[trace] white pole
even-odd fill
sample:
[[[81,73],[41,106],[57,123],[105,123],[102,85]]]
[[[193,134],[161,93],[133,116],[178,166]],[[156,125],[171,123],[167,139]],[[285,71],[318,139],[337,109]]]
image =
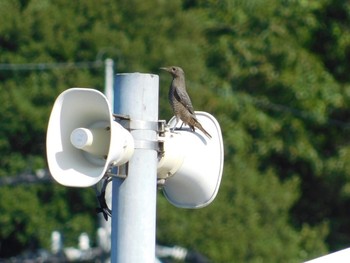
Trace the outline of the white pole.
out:
[[[113,108],[113,88],[114,72],[113,68],[114,64],[114,62],[112,59],[108,58],[105,61],[105,89],[104,93],[107,98],[107,99],[112,106]]]
[[[156,131],[142,128],[130,131],[135,141],[135,151],[128,165],[128,174],[126,179],[116,178],[113,179],[112,201],[112,232],[111,259],[112,263],[155,263],[156,204],[157,151],[146,145],[157,140],[157,135]],[[116,114],[129,115],[132,121],[158,122],[158,106],[159,76],[150,74],[131,73],[129,74],[117,74],[115,81],[115,85],[114,110]]]
[[[106,221],[101,213],[99,217],[100,226],[97,233],[98,237],[99,246],[103,249],[104,252],[109,252],[111,247],[111,220]],[[110,58],[105,59],[105,82],[104,93],[112,108],[113,108],[113,94],[114,72],[114,61]],[[112,193],[112,188],[109,183],[106,188],[105,197],[107,206],[111,209],[112,201],[111,197]],[[103,262],[109,262],[108,260]]]

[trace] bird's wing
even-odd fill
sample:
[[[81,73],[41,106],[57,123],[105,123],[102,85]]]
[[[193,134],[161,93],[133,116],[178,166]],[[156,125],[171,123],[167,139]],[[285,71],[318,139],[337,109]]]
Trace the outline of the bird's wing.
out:
[[[192,114],[194,114],[194,110],[189,96],[186,91],[184,91],[181,89],[175,88],[174,95],[176,99],[177,100],[186,107],[187,110]]]

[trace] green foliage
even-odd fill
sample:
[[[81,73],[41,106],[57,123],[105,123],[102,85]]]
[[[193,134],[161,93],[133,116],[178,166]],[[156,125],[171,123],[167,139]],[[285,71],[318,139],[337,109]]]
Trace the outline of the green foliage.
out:
[[[179,65],[186,71],[188,90],[196,109],[211,112],[220,121],[225,145],[225,167],[219,195],[210,206],[199,210],[184,210],[172,207],[159,193],[157,215],[157,240],[162,243],[181,245],[202,252],[215,262],[299,262],[345,246],[350,242],[350,236],[347,210],[350,198],[350,176],[348,135],[349,79],[347,72],[349,68],[349,3],[336,0],[308,1],[242,1],[238,0],[208,1],[185,0],[181,1],[150,0],[144,1],[73,1],[5,0],[0,2],[0,63],[44,63],[100,61],[107,57],[114,58],[117,72],[151,72],[160,74],[160,119],[168,119],[171,115],[167,100],[169,77],[161,74],[158,68],[162,66]],[[0,177],[14,175],[26,170],[34,170],[45,166],[45,134],[50,111],[57,94],[70,87],[92,87],[102,90],[104,81],[103,65],[92,68],[78,68],[73,63],[71,67],[33,70],[0,70]],[[80,232],[87,232],[94,237],[96,221],[94,210],[96,202],[92,189],[69,189],[56,185],[0,186],[0,257],[13,255],[29,247],[48,247],[50,232],[58,229],[64,233],[66,245],[74,245]]]

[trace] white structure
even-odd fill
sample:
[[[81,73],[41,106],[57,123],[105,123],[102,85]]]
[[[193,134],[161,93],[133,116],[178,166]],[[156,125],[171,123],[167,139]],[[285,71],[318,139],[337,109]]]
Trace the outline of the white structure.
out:
[[[197,117],[205,129],[213,136],[209,139],[199,131],[192,132],[185,125],[180,129],[170,133],[169,126],[175,125],[174,117],[165,128],[158,119],[158,102],[159,76],[151,74],[132,73],[116,75],[114,85],[114,114],[112,114],[110,99],[96,89],[74,88],[62,92],[56,100],[50,118],[47,133],[47,158],[51,175],[60,184],[73,187],[87,187],[95,185],[107,176],[113,178],[112,201],[111,262],[120,263],[136,263],[140,262],[155,263],[156,200],[157,182],[162,182],[164,195],[175,206],[187,208],[199,208],[210,204],[216,196],[220,185],[223,168],[223,144],[220,126],[213,116],[204,112],[196,112]],[[109,235],[107,228],[98,232],[99,244],[106,249],[110,246],[103,243],[102,238]],[[65,251],[71,259],[79,256],[73,249]],[[84,238],[79,244],[83,251],[89,246]]]
[[[348,248],[343,250],[341,250],[327,255],[308,261],[304,263],[349,263],[350,261],[350,248]]]

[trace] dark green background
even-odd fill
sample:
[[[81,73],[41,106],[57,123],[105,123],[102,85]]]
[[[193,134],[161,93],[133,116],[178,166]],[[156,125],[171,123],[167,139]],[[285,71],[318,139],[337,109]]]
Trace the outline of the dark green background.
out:
[[[222,129],[225,148],[225,168],[218,196],[210,206],[199,210],[186,210],[172,207],[159,192],[157,212],[157,241],[163,244],[183,246],[199,251],[215,262],[298,262],[350,246],[350,148],[349,144],[350,92],[350,5],[348,1],[332,0],[307,1],[303,0],[237,0],[207,1],[127,0],[123,1],[19,0],[1,0],[0,5],[0,64],[13,64],[72,62],[86,62],[109,57],[114,60],[116,72],[140,72],[160,74],[159,66],[180,65],[186,72],[188,90],[195,109],[207,111],[217,117]],[[78,68],[74,65],[68,68],[58,68],[35,70],[0,70],[0,177],[14,176],[24,171],[46,167],[45,140],[48,119],[54,100],[63,90],[73,87],[92,87],[100,90],[104,88],[104,68]],[[75,245],[79,234],[84,231],[94,238],[98,221],[94,210],[97,204],[93,189],[73,189],[54,184],[0,186],[0,258],[15,255],[26,249],[40,247],[49,248],[51,231],[60,230],[64,236],[66,245]],[[160,76],[160,119],[169,119],[172,115],[166,98],[171,77],[162,72]]]

